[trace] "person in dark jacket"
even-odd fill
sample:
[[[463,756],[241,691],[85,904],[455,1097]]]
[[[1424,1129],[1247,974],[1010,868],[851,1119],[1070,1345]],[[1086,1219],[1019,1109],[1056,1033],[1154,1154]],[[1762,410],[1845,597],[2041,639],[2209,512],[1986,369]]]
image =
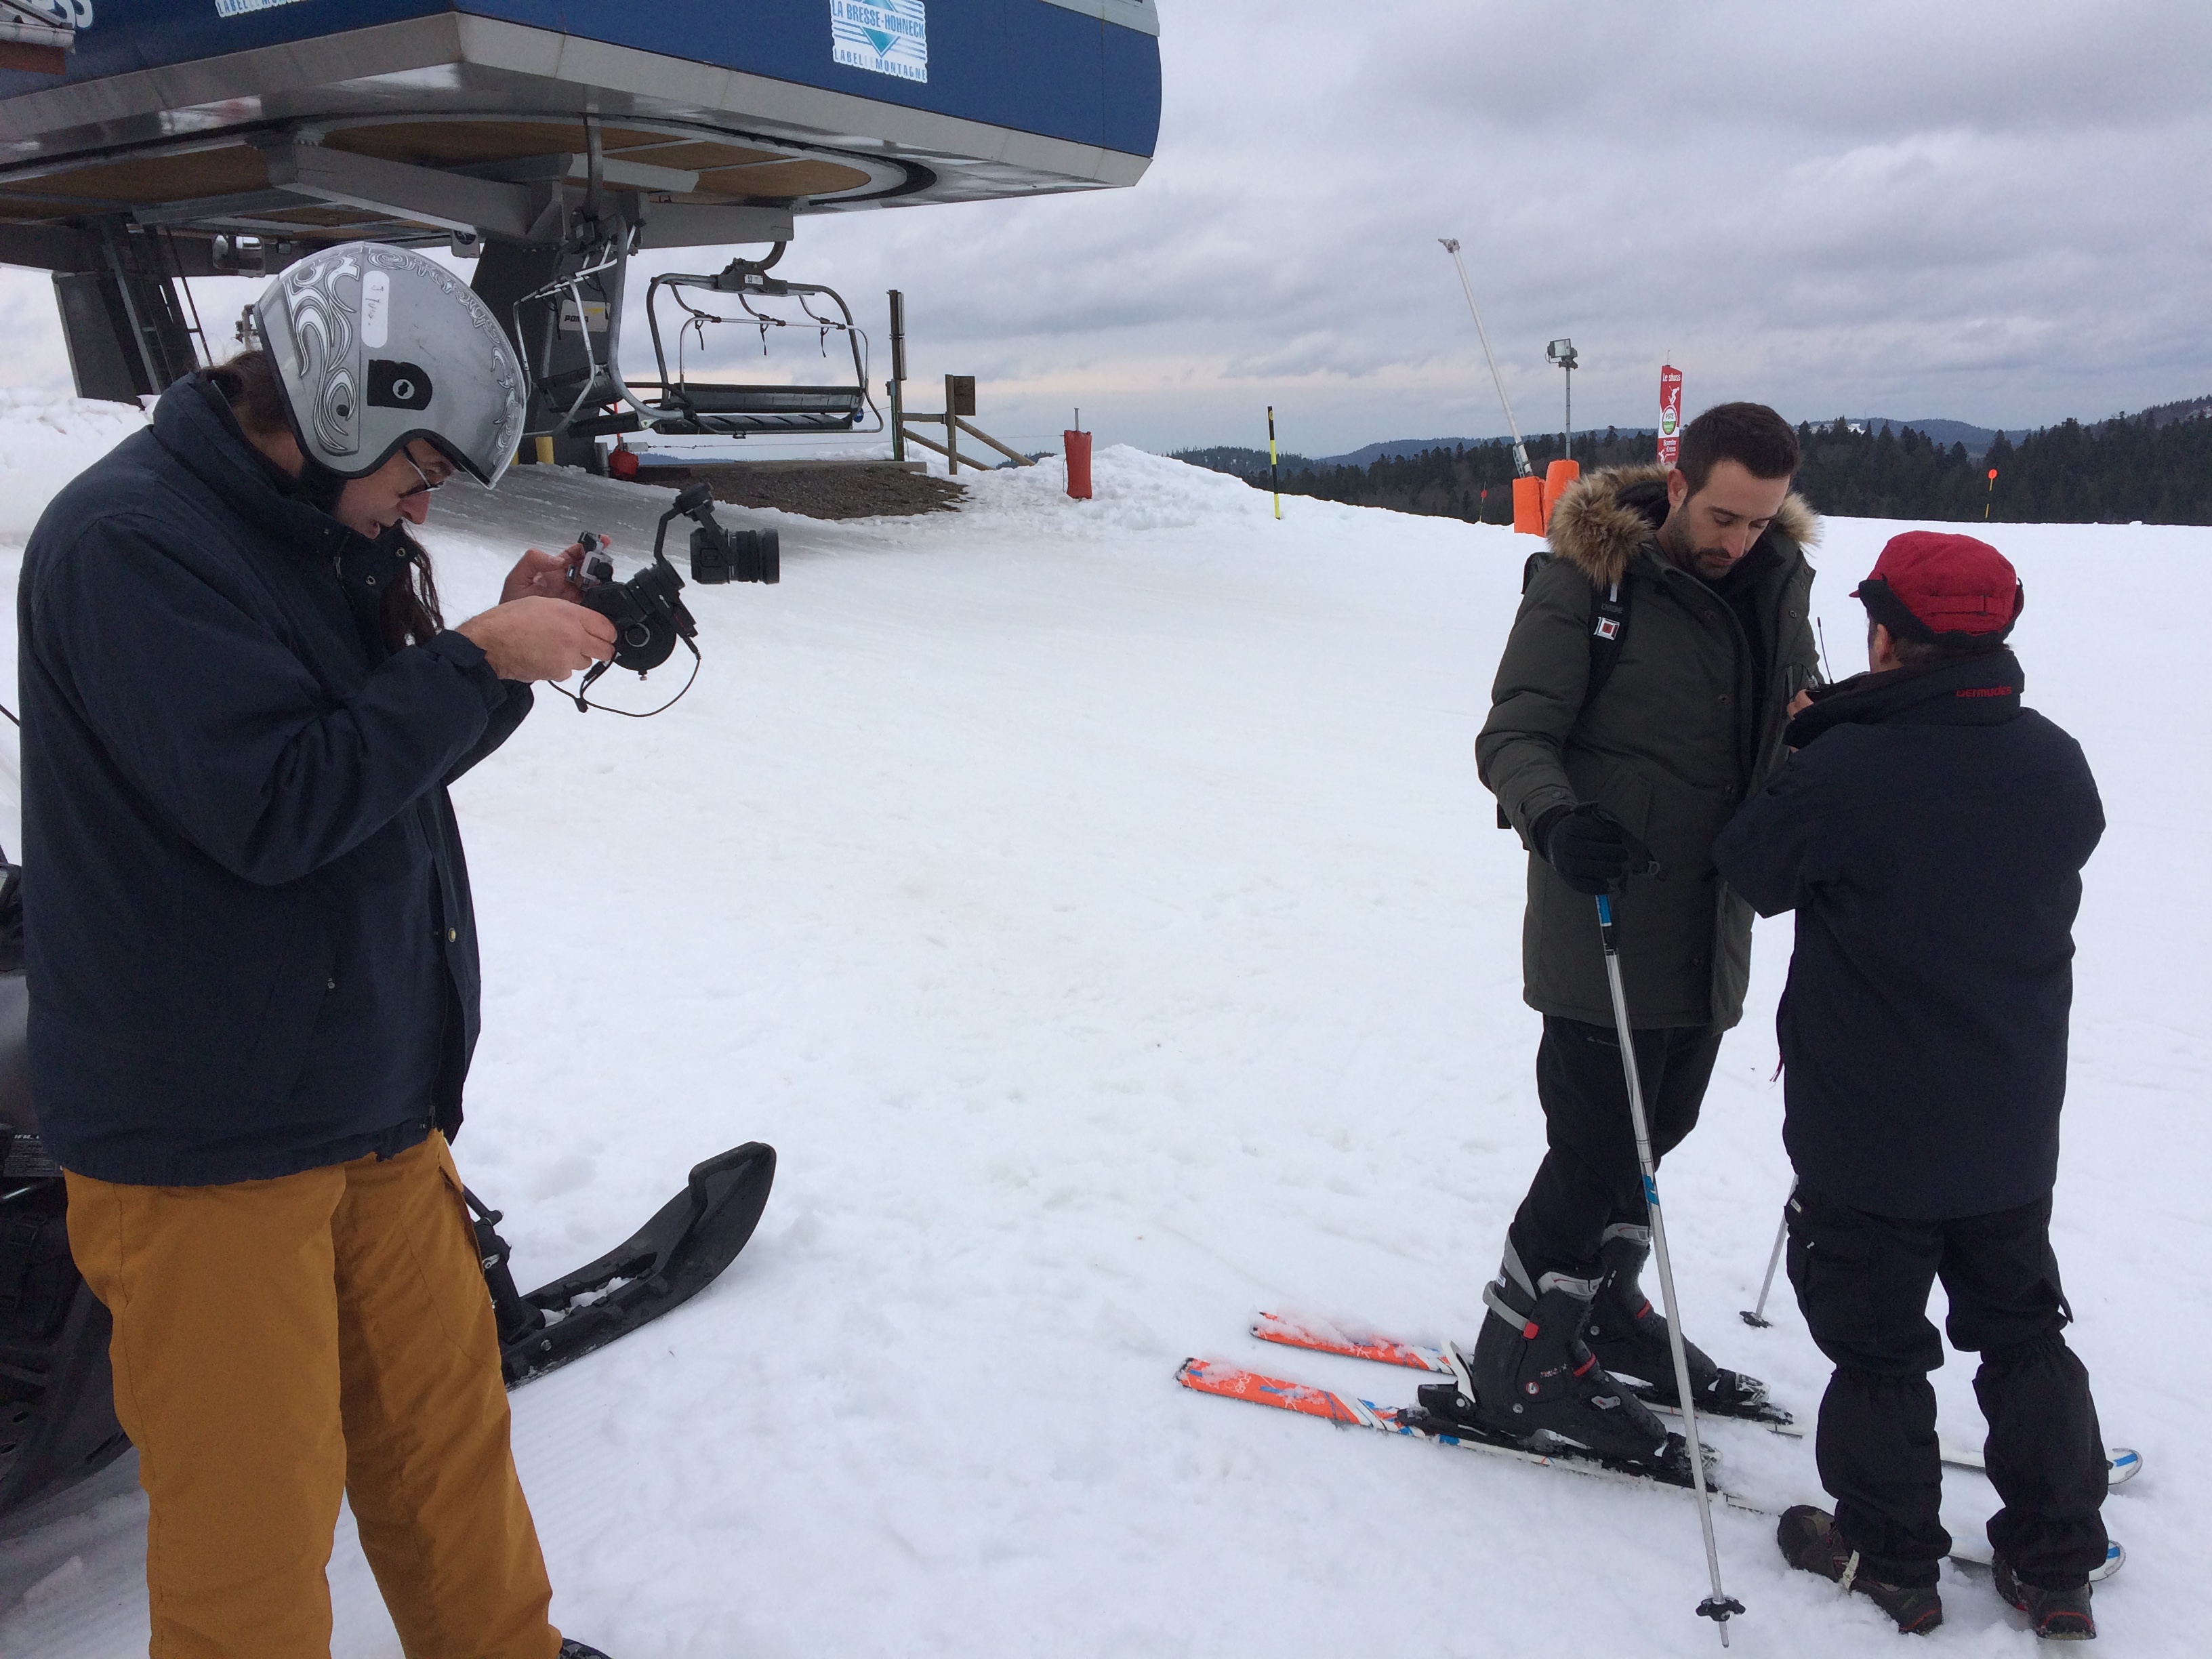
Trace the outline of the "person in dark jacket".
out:
[[[450,1152],[478,1024],[478,964],[468,883],[447,786],[505,741],[530,709],[531,687],[611,655],[612,626],[575,602],[564,555],[526,554],[494,610],[448,629],[412,526],[457,468],[495,484],[520,435],[524,384],[496,321],[447,271],[408,251],[356,243],[310,256],[271,283],[258,309],[267,349],[181,380],[161,397],[150,423],[59,493],[28,541],[19,590],[30,1088],[46,1147],[66,1172],[72,1254],[111,1316],[115,1401],[151,1503],[147,1565],[155,1658],[326,1653],[332,1615],[324,1572],[343,1494],[408,1651],[549,1659],[568,1649],[546,1617],[550,1589],[512,1458],[494,1320]]]
[[[1951,1545],[1939,1518],[1940,1467],[1930,1369],[1942,1363],[1942,1345],[1924,1310],[1936,1278],[1947,1287],[1952,1344],[1983,1355],[1975,1388],[1988,1423],[1986,1468],[2004,1506],[1988,1524],[1998,1588],[2047,1637],[2094,1637],[2087,1577],[2107,1556],[2100,1511],[2109,1471],[2086,1371],[2061,1334],[2070,1317],[2049,1237],[2066,1071],[2074,924],[2085,866],[2105,827],[2100,798],[2079,744],[2022,702],[2021,665],[2004,644],[2025,597],[2013,567],[1993,547],[1964,536],[1915,531],[1893,538],[1857,592],[1870,615],[1869,672],[1812,693],[1788,728],[1795,755],[1728,825],[1713,849],[1721,872],[1763,915],[1796,910],[1796,945],[1778,1025],[1786,1076],[1784,1139],[1799,1180],[1788,1207],[1789,1271],[1813,1336],[1836,1367],[1821,1407],[1816,1452],[1834,1515],[1802,1505],[1784,1516],[1779,1538],[1791,1563],[1869,1593],[1908,1631],[1940,1623],[1939,1568]]]
[[[1641,1084],[1661,1155],[1692,1127],[1725,1031],[1739,1020],[1748,969],[1751,915],[1714,872],[1711,838],[1781,757],[1785,704],[1816,676],[1808,603],[1814,514],[1789,488],[1799,458],[1796,434],[1771,409],[1739,403],[1707,410],[1684,430],[1677,468],[1598,472],[1566,490],[1549,521],[1550,557],[1534,560],[1495,678],[1492,708],[1476,745],[1480,774],[1529,850],[1523,938],[1524,999],[1545,1017],[1535,1073],[1549,1148],[1513,1221],[1470,1364],[1474,1395],[1448,1408],[1476,1427],[1528,1437],[1542,1431],[1619,1459],[1662,1458],[1667,1431],[1617,1371],[1664,1402],[1677,1397],[1668,1327],[1638,1287],[1650,1238],[1593,897],[1656,859],[1661,878],[1629,881],[1617,898],[1622,965]],[[1764,1389],[1691,1349],[1692,1385],[1702,1409],[1755,1412]]]

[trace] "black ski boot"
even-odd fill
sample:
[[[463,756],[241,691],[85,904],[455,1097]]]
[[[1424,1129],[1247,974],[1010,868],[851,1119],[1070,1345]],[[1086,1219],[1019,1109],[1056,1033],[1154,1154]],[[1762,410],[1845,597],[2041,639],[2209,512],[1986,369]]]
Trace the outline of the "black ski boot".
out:
[[[1778,1527],[1778,1542],[1785,1559],[1792,1567],[1818,1575],[1869,1598],[1893,1619],[1900,1633],[1927,1634],[1941,1625],[1943,1616],[1938,1586],[1901,1586],[1875,1580],[1859,1570],[1859,1555],[1836,1534],[1832,1516],[1812,1505],[1796,1505],[1784,1511]]]
[[[564,1639],[556,1659],[607,1659],[607,1656],[596,1649],[572,1638]]]
[[[1489,1310],[1468,1364],[1475,1396],[1469,1402],[1454,1384],[1431,1385],[1420,1389],[1421,1405],[1441,1416],[1460,1418],[1481,1431],[1524,1443],[1544,1436],[1565,1441],[1601,1458],[1644,1468],[1665,1478],[1688,1480],[1686,1454],[1646,1405],[1615,1383],[1580,1339],[1595,1284],[1550,1273],[1532,1285],[1510,1242],[1500,1276],[1483,1291]]]
[[[2092,1586],[2087,1583],[2070,1589],[2047,1589],[2019,1581],[2009,1562],[2000,1553],[1992,1557],[1993,1578],[1998,1595],[2011,1606],[2027,1613],[2036,1637],[2048,1640],[2094,1640],[2097,1632],[2091,1608]]]
[[[1603,1270],[1584,1332],[1584,1341],[1607,1371],[1631,1382],[1646,1401],[1668,1406],[1680,1405],[1668,1322],[1641,1291],[1638,1279],[1650,1252],[1650,1229],[1644,1225],[1615,1223],[1606,1230],[1600,1252]],[[1753,1415],[1767,1395],[1766,1384],[1718,1367],[1698,1347],[1685,1340],[1685,1355],[1698,1411],[1722,1415]]]

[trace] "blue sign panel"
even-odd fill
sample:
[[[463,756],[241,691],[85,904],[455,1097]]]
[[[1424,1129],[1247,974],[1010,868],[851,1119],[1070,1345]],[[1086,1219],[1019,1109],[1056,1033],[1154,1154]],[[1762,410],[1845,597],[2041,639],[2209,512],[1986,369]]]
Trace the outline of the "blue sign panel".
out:
[[[1146,157],[1156,143],[1161,99],[1157,38],[1046,0],[37,0],[42,9],[78,28],[64,82],[77,82],[454,12],[483,17]],[[0,99],[53,86],[56,78],[26,71],[0,71]]]

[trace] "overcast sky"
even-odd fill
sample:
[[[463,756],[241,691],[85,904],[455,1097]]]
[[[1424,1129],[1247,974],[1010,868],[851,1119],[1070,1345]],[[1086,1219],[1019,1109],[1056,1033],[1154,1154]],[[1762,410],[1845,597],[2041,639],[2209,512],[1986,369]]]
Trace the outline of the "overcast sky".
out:
[[[2212,392],[2212,8],[2200,0],[1678,6],[1431,0],[1161,0],[1165,107],[1156,163],[1134,190],[1015,202],[806,218],[781,271],[833,284],[881,339],[886,287],[908,295],[911,374],[980,376],[980,424],[1040,447],[1079,405],[1101,440],[1149,447],[1261,441],[1270,402],[1286,446],[1317,455],[1391,437],[1501,433],[1504,423],[1441,235],[1459,236],[1515,410],[1526,430],[1558,428],[1562,378],[1542,355],[1555,335],[1577,342],[1576,425],[1650,425],[1662,359],[1685,371],[1686,410],[1737,397],[1768,401],[1794,419],[1872,413],[2029,426]],[[17,342],[11,381],[68,385],[46,278],[13,271],[0,279],[0,319]]]

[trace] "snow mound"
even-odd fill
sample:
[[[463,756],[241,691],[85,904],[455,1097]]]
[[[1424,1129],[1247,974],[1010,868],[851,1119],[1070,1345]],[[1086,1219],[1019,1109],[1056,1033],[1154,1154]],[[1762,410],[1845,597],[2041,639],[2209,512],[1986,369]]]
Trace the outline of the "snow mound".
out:
[[[1100,538],[1189,528],[1216,520],[1269,517],[1268,497],[1234,477],[1122,445],[1112,445],[1094,453],[1092,470],[1093,498],[1079,501],[1067,496],[1065,458],[1051,456],[1030,467],[995,469],[961,480],[969,490],[960,517],[969,528],[1041,531],[1065,537]]]
[[[76,474],[148,422],[143,411],[133,405],[64,396],[34,389],[0,388],[0,477],[7,484],[0,493],[0,538],[26,538],[52,497]]]

